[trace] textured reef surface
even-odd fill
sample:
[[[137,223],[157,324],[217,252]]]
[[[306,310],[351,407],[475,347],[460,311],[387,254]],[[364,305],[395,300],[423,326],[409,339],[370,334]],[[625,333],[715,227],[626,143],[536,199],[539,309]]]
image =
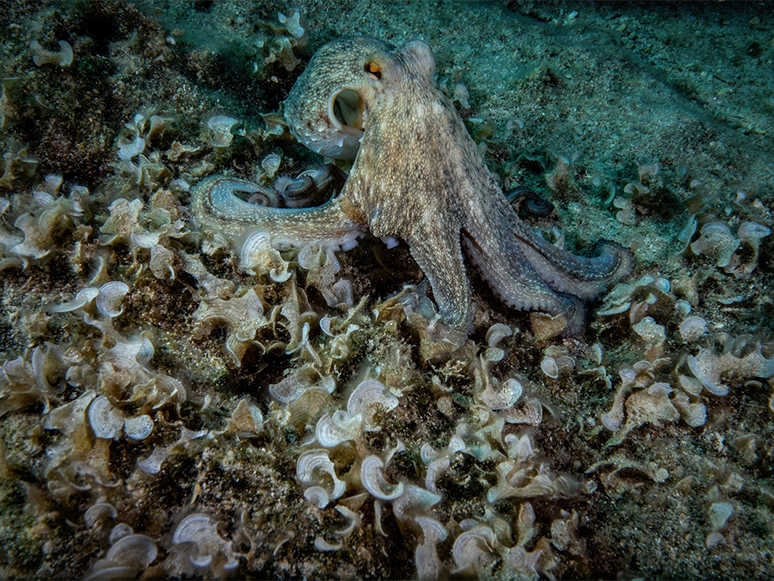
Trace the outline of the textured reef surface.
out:
[[[774,574],[774,236],[774,20],[764,3],[670,4],[531,2],[207,1],[5,1],[0,17],[0,575],[11,578],[637,578],[771,578]],[[582,259],[599,239],[611,240],[596,258]]]

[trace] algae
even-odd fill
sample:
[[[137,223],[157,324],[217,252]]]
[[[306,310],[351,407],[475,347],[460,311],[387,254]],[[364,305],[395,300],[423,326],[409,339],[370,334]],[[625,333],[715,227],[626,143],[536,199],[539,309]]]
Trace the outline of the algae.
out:
[[[143,0],[132,4],[113,0],[7,1],[0,12],[0,144],[3,204],[0,213],[0,406],[0,503],[1,573],[10,578],[88,577],[107,556],[119,522],[158,544],[158,556],[147,569],[127,565],[126,577],[428,577],[433,570],[451,578],[551,575],[556,578],[767,578],[773,575],[772,379],[729,372],[725,397],[697,388],[687,361],[740,360],[753,351],[771,359],[773,238],[729,249],[743,268],[727,272],[712,256],[690,250],[705,225],[720,221],[737,243],[743,222],[771,228],[774,181],[774,23],[765,3],[415,2],[396,4],[351,0],[282,2]],[[507,191],[521,184],[534,188],[555,204],[553,216],[528,218],[543,235],[576,252],[605,237],[632,247],[637,260],[628,288],[614,289],[602,304],[590,305],[587,330],[579,338],[543,339],[530,315],[508,310],[471,274],[477,309],[469,344],[445,361],[423,362],[422,351],[433,309],[405,244],[388,251],[375,239],[337,257],[354,290],[354,305],[328,306],[315,273],[297,266],[294,252],[282,251],[294,275],[285,283],[241,270],[238,254],[190,222],[189,188],[205,176],[221,172],[271,183],[260,162],[271,154],[281,156],[280,174],[293,176],[324,161],[298,145],[277,119],[283,100],[317,47],[346,33],[369,35],[398,44],[420,37],[431,45],[438,61],[439,83],[457,103],[487,162]],[[330,451],[337,475],[347,482],[347,495],[320,510],[307,501],[296,475],[297,458],[312,445],[319,417],[343,408],[358,382],[377,377],[401,403],[374,416],[378,428]],[[433,483],[442,497],[432,508],[377,501],[361,487],[359,465],[365,455],[394,451],[383,472],[385,482],[425,487],[430,453],[443,454],[455,435],[464,441]],[[203,332],[194,315],[206,298],[229,299],[253,288],[268,320],[234,360],[226,320]],[[67,407],[89,390],[108,395],[125,416],[152,414],[154,430],[145,440],[95,438],[86,417],[67,416]],[[636,404],[675,401],[678,393],[706,409],[706,423],[691,428],[684,420],[643,422],[613,445],[603,417],[616,406],[636,416]],[[239,558],[236,569],[214,548],[210,561],[172,542],[174,532],[186,515],[207,514]],[[119,316],[107,317],[91,304],[64,314],[48,310],[110,280],[130,285]],[[132,234],[107,245],[104,227],[116,198],[143,202]],[[119,141],[140,115],[169,120],[129,161],[118,158]],[[482,384],[498,386],[516,377],[526,391],[511,410],[491,410],[477,400]],[[411,518],[434,517],[450,535],[435,544],[440,568],[416,571],[426,529]],[[76,58],[70,67],[35,66],[29,46],[34,39],[50,50],[66,39]],[[211,147],[206,122],[218,114],[238,119],[229,148]],[[49,254],[29,257],[16,247],[26,234],[13,225],[25,213]],[[547,493],[487,502],[494,487],[542,483],[555,486]],[[261,411],[262,427],[254,431],[226,429],[243,400]],[[479,561],[467,568],[454,542],[473,529],[497,542],[470,544]],[[690,340],[681,337],[682,302],[707,323],[707,334]],[[278,15],[297,11],[306,19],[308,43],[294,43]],[[303,397],[289,403],[274,399],[268,386],[297,377]],[[112,504],[118,516],[87,527],[84,512],[100,501]],[[567,357],[573,365],[553,379],[540,370],[545,357]],[[501,360],[487,343],[487,330],[499,322],[515,331],[498,344]],[[662,339],[645,340],[634,328],[647,316],[665,329]],[[711,507],[729,505],[732,515],[715,531]],[[156,474],[140,468],[157,450],[162,452]],[[505,423],[531,409],[537,423]],[[48,174],[61,175],[62,186],[46,191]],[[343,505],[361,522],[344,535],[349,522]],[[163,253],[171,271],[150,266]],[[83,205],[80,215],[49,209],[60,208]],[[538,557],[524,570],[521,551]],[[149,357],[140,353],[145,338],[153,347]],[[525,481],[505,470],[522,467]],[[528,441],[535,455],[513,444]]]

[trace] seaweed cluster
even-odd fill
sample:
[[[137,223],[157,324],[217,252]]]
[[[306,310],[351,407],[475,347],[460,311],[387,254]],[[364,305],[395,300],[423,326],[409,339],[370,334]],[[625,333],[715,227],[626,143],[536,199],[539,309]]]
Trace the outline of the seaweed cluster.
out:
[[[228,173],[260,183],[253,203],[314,205],[336,185],[335,170],[311,171],[276,114],[247,119],[237,108],[192,109],[163,108],[159,92],[104,121],[114,127],[99,174],[61,171],[37,144],[23,146],[26,115],[41,106],[15,92],[18,81],[5,80],[0,98],[0,136],[4,144],[0,182],[0,334],[0,538],[7,549],[0,570],[5,576],[116,578],[412,577],[416,578],[586,578],[643,572],[655,576],[690,574],[770,575],[774,514],[774,483],[771,478],[774,351],[771,335],[771,200],[764,188],[714,192],[667,160],[628,160],[618,176],[585,166],[583,156],[559,156],[550,172],[523,156],[513,163],[511,177],[537,172],[553,192],[556,211],[588,215],[633,243],[637,270],[590,311],[588,329],[578,338],[556,339],[550,317],[531,317],[503,308],[486,288],[475,287],[474,331],[456,352],[437,344],[435,330],[441,318],[404,245],[366,237],[345,253],[316,245],[277,249],[264,231],[254,231],[237,240],[191,219],[191,190],[213,172]],[[260,39],[245,51],[254,56],[257,83],[290,83],[299,70],[307,43],[321,45],[300,9],[256,24]],[[59,75],[84,75],[83,62],[96,58],[84,36],[73,39],[55,26],[35,44],[19,36],[27,69],[43,84]],[[134,43],[119,30],[108,42],[123,63],[161,61],[187,41],[182,30],[170,35],[132,10],[147,43]],[[572,246],[581,226],[560,229],[549,211],[527,218],[558,245]],[[451,76],[451,90],[464,112],[482,106],[475,81]],[[654,568],[630,553],[654,554],[654,544],[667,549]],[[678,217],[666,218],[658,208],[664,196],[678,205]],[[505,151],[490,132],[479,143],[496,156]],[[742,546],[750,548],[744,562],[732,560]],[[68,15],[48,14],[49,22],[70,21]],[[96,2],[104,10],[120,10],[108,2]]]

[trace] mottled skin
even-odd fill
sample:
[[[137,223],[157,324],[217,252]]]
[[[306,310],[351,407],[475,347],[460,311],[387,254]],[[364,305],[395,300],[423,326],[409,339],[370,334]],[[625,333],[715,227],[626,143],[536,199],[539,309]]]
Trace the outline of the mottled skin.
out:
[[[599,243],[602,253],[592,258],[576,256],[554,246],[524,226],[496,184],[452,103],[441,93],[434,83],[435,62],[428,44],[417,40],[399,48],[371,38],[356,37],[334,40],[319,50],[285,101],[285,118],[296,136],[310,148],[329,157],[356,158],[341,194],[319,208],[287,210],[245,204],[229,190],[249,190],[249,182],[227,178],[210,178],[195,189],[194,212],[200,222],[213,223],[233,235],[256,225],[269,231],[275,243],[296,245],[311,242],[346,245],[366,227],[376,236],[397,236],[408,242],[411,253],[430,282],[441,316],[450,327],[466,331],[471,317],[471,299],[463,248],[497,295],[512,308],[541,311],[567,317],[567,333],[582,329],[583,310],[579,299],[592,299],[632,268],[631,253],[612,243]]]

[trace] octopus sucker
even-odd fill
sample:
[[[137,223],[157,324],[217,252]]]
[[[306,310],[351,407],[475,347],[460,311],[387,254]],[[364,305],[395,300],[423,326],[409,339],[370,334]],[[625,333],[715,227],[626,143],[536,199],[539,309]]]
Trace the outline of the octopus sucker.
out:
[[[569,293],[585,300],[593,299],[608,288],[610,272],[630,272],[633,267],[633,259],[628,250],[610,241],[600,241],[594,246],[595,256],[589,257],[574,255],[558,248],[536,234],[530,232],[527,238],[519,237],[518,241],[521,249],[527,259],[551,288],[557,291]]]
[[[318,50],[284,102],[285,120],[296,138],[315,152],[336,159],[355,159],[340,193],[321,206],[306,208],[275,208],[251,205],[235,196],[237,192],[251,192],[250,181],[215,176],[204,180],[194,191],[193,214],[201,224],[212,224],[233,239],[249,228],[268,231],[273,244],[298,246],[313,242],[345,248],[367,228],[374,236],[402,238],[429,282],[443,322],[455,336],[464,336],[469,330],[473,309],[466,259],[473,264],[497,295],[510,307],[566,317],[565,335],[582,332],[585,309],[582,302],[596,297],[634,268],[631,252],[609,241],[598,244],[598,256],[580,257],[560,249],[527,228],[499,188],[455,108],[434,83],[436,64],[431,48],[422,41],[412,41],[399,48],[380,40],[364,37],[344,37],[328,43]]]
[[[502,254],[482,245],[468,235],[464,239],[467,252],[481,274],[497,297],[510,307],[521,310],[545,312],[552,315],[564,315],[567,325],[565,332],[575,334],[581,332],[585,316],[585,311],[579,301],[563,293],[555,291],[526,260],[514,239],[501,245],[511,248],[509,254]]]

